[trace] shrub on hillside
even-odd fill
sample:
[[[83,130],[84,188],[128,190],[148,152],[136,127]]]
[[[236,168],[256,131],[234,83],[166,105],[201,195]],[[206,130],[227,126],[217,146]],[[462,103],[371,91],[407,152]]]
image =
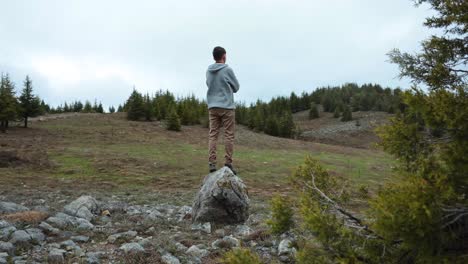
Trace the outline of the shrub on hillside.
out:
[[[226,264],[262,264],[262,263],[259,257],[256,253],[253,253],[250,249],[244,248],[239,248],[231,250],[225,253],[221,260],[221,263]]]
[[[271,201],[271,205],[272,217],[266,223],[271,227],[271,231],[275,234],[281,234],[285,232],[290,230],[294,223],[293,220],[293,212],[290,200],[284,197],[278,195],[273,197]]]
[[[319,111],[317,106],[313,101],[310,106],[309,115],[309,119],[314,119],[319,118]]]
[[[166,121],[166,128],[169,130],[176,131],[180,131],[181,129],[181,122],[179,117],[177,113],[173,108],[172,110],[170,110],[168,117]]]

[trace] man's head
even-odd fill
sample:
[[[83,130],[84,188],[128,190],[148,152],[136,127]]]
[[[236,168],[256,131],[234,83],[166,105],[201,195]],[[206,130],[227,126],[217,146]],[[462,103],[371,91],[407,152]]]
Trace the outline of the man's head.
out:
[[[213,57],[217,64],[218,63],[225,63],[226,61],[226,50],[223,48],[219,46],[218,46],[213,49]]]

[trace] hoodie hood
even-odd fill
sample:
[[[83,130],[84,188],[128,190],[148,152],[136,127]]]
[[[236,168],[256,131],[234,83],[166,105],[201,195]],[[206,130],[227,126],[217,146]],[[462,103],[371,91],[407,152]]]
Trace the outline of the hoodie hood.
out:
[[[208,70],[210,72],[216,72],[229,66],[226,64],[218,63],[214,63],[216,64],[209,65]]]

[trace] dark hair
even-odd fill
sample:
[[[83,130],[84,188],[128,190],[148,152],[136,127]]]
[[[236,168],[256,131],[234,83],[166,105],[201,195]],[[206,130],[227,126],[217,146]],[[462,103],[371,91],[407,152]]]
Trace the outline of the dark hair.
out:
[[[222,47],[218,46],[213,49],[213,56],[214,60],[218,61],[222,59],[223,55],[226,54],[226,50]]]

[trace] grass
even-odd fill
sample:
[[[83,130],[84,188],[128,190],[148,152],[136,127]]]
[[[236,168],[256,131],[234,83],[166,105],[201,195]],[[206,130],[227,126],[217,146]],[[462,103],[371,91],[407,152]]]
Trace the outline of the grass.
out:
[[[31,125],[43,136],[41,145],[46,150],[53,167],[41,170],[41,176],[49,179],[75,182],[85,186],[106,186],[114,191],[123,191],[133,189],[175,193],[196,192],[207,170],[207,129],[200,126],[183,127],[182,132],[172,132],[165,130],[159,122],[129,122],[121,115],[80,115],[66,119],[52,120]],[[295,167],[302,163],[306,155],[311,155],[322,162],[331,173],[348,178],[352,184],[375,186],[390,177],[393,161],[389,156],[378,150],[358,149],[276,138],[252,132],[242,127],[238,127],[238,142],[235,147],[235,164],[253,195],[269,196],[275,191],[287,191],[287,179]],[[7,175],[37,175],[37,168],[26,167],[1,169]],[[218,152],[221,161],[224,147],[220,141]],[[13,132],[7,136],[15,137]],[[38,136],[30,133],[29,137]]]

